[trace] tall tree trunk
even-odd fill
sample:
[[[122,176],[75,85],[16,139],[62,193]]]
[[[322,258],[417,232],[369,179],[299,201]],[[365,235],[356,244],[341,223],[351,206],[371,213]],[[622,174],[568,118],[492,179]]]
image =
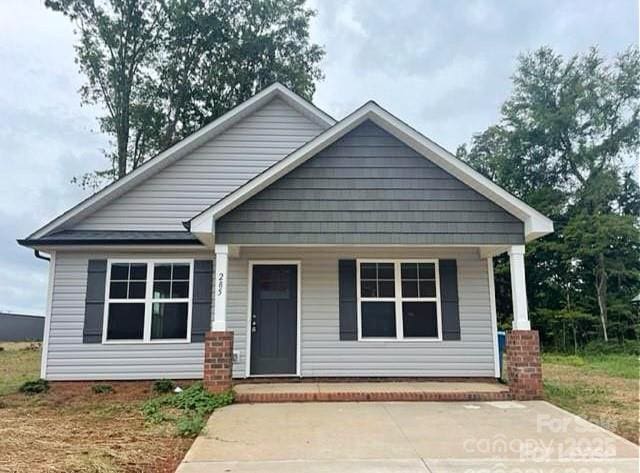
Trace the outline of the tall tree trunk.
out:
[[[128,134],[122,129],[117,135],[117,179],[121,178],[126,174],[127,166],[127,160]]]
[[[603,335],[605,342],[608,342],[607,323],[607,303],[606,299],[607,287],[607,277],[604,260],[604,254],[599,254],[598,263],[595,272],[595,282],[597,298],[600,314],[600,319],[603,331]]]

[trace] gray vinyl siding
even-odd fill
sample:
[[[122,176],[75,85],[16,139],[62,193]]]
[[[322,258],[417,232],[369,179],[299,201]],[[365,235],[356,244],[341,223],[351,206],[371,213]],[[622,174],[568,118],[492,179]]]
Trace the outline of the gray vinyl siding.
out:
[[[241,257],[229,259],[229,276],[227,325],[234,333],[234,348],[241,356],[232,369],[234,377],[245,377],[248,309],[248,266],[250,260],[297,260],[301,262],[301,376],[434,376],[438,377],[467,376],[494,377],[493,339],[486,258],[480,260],[477,250],[467,249],[352,248],[318,247],[312,248],[258,247],[242,249]],[[338,260],[342,258],[377,258],[453,258],[457,259],[461,337],[461,341],[339,341],[338,290]]]
[[[181,222],[191,218],[320,133],[323,128],[279,99],[275,99],[196,150],[143,182],[136,187],[78,223],[72,228],[82,230],[184,230]]]
[[[335,247],[295,248],[276,247],[250,248],[242,248],[240,258],[229,258],[227,309],[227,327],[234,332],[234,350],[240,355],[233,367],[234,377],[244,377],[246,364],[248,297],[248,265],[250,260],[297,260],[301,262],[301,374],[305,376],[493,376],[494,365],[487,264],[474,249],[380,248],[339,248]],[[437,342],[427,341],[340,341],[338,313],[338,260],[342,258],[453,258],[457,259],[460,308],[461,340]],[[211,253],[153,253],[135,252],[91,253],[70,251],[56,253],[46,373],[47,380],[99,380],[171,378],[176,379],[196,379],[202,377],[204,352],[203,343],[159,344],[83,344],[82,340],[87,264],[93,258],[157,259],[162,258],[211,258]]]
[[[148,344],[150,343],[120,344],[83,343],[83,327],[88,259],[126,258],[138,259],[185,258],[212,258],[207,252],[196,254],[179,253],[174,254],[142,253],[97,253],[57,252],[55,259],[54,284],[53,288],[46,372],[46,378],[50,380],[113,380],[169,378],[178,379],[190,379],[203,378],[204,343]]]
[[[440,168],[371,122],[366,122],[221,218],[216,223],[216,243],[257,244],[522,244],[524,240],[524,227],[521,221]]]

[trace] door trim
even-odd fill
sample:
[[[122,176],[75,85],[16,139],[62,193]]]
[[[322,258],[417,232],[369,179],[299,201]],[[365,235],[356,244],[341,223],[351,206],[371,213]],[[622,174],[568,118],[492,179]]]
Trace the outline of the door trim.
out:
[[[252,302],[253,280],[253,267],[260,265],[285,265],[296,266],[297,276],[296,339],[296,371],[295,376],[301,377],[301,279],[301,260],[248,260],[248,287],[246,327],[246,346],[245,353],[246,357],[245,366],[245,378],[254,377],[259,377],[262,375],[251,375],[250,367],[251,353],[251,322]],[[291,374],[285,374],[281,375],[268,375],[268,377],[287,376],[291,376]]]

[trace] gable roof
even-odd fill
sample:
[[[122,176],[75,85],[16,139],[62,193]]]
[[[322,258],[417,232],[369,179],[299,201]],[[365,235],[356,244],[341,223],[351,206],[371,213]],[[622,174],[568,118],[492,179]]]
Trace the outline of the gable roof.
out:
[[[553,232],[552,221],[525,203],[465,164],[449,152],[388,112],[373,101],[369,101],[351,114],[257,176],[223,198],[190,220],[190,230],[203,240],[209,242],[215,230],[215,221],[333,143],[365,121],[370,120],[395,137],[467,185],[524,222],[525,226],[525,240],[529,241]]]
[[[288,89],[280,83],[275,83],[260,92],[204,127],[149,160],[122,178],[110,184],[57,217],[19,242],[25,244],[32,240],[36,240],[64,228],[64,226],[78,221],[127,192],[146,179],[172,164],[187,154],[226,130],[243,118],[249,115],[274,99],[279,98],[310,119],[324,128],[330,127],[335,124],[335,120],[323,111]]]

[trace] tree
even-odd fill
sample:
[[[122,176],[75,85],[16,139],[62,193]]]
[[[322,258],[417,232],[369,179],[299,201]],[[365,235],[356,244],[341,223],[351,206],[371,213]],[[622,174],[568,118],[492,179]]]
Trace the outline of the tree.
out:
[[[640,280],[640,234],[631,216],[611,214],[594,214],[580,213],[573,217],[564,230],[567,247],[580,271],[585,283],[591,285],[595,293],[604,341],[609,341],[608,327],[609,323],[609,301],[611,294],[610,281],[615,280],[619,286],[618,291],[628,296],[628,308],[630,313],[632,292]]]
[[[158,79],[154,85],[156,95],[162,99],[159,113],[166,117],[160,136],[160,146],[165,147],[186,136],[275,81],[281,82],[307,99],[311,99],[315,90],[315,80],[322,77],[317,65],[324,55],[322,48],[309,42],[309,22],[314,12],[304,8],[305,0],[256,1],[242,0],[184,0],[172,2],[167,9],[169,19],[164,49],[164,57],[158,68]]]
[[[81,177],[80,184],[96,188],[103,180],[119,179],[154,154],[173,144],[275,81],[279,81],[310,100],[315,90],[315,81],[322,77],[318,64],[324,54],[323,49],[309,40],[309,22],[314,12],[306,8],[303,0],[45,0],[46,6],[67,16],[76,27],[79,41],[76,47],[77,61],[88,82],[81,89],[82,102],[102,105],[106,113],[100,120],[101,129],[115,140],[115,148],[106,153],[112,166]]]
[[[631,309],[626,294],[640,288],[640,273],[638,249],[640,194],[629,168],[634,165],[640,146],[640,57],[638,50],[632,47],[608,62],[596,49],[565,59],[548,48],[541,49],[520,56],[513,80],[513,93],[502,106],[500,121],[472,139],[470,146],[460,146],[458,156],[508,190],[554,220],[556,230],[554,234],[528,245],[527,270],[529,302],[534,322],[550,329],[555,321],[575,320],[574,326],[584,326],[588,313],[598,320],[603,338],[607,339],[612,303],[621,318]],[[497,259],[497,285],[508,284],[506,264]]]
[[[95,178],[120,178],[125,175],[128,169],[137,167],[141,158],[130,160],[130,131],[132,122],[136,119],[139,95],[149,74],[164,24],[164,12],[161,4],[153,0],[115,0],[101,5],[91,0],[45,0],[46,6],[69,17],[76,27],[79,41],[75,47],[80,70],[87,78],[87,82],[80,90],[83,102],[103,105],[107,114],[100,119],[101,129],[114,137],[116,142],[115,150],[107,153],[112,162],[112,169],[96,172]],[[91,178],[85,177],[82,182],[88,183]]]

